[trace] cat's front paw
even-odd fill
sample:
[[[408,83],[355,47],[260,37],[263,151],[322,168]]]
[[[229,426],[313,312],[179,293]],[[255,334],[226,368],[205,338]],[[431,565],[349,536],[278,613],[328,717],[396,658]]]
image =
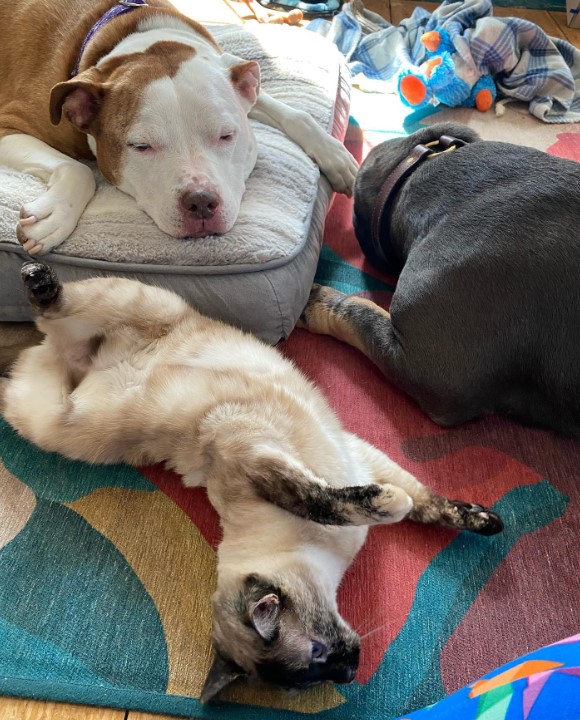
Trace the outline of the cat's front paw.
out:
[[[413,501],[409,495],[401,488],[387,483],[379,486],[381,491],[372,499],[373,510],[373,514],[376,520],[381,523],[386,524],[398,522],[407,516],[413,508]]]

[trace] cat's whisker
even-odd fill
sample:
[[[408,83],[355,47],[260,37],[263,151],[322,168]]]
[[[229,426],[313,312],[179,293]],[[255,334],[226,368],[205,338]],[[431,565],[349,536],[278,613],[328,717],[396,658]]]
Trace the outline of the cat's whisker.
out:
[[[376,633],[384,629],[388,626],[394,627],[395,623],[387,621],[377,627],[360,636],[361,642]]]
[[[362,632],[372,623],[370,622],[374,622],[374,616],[372,619],[366,618],[361,621],[357,626],[353,626],[353,630],[358,634]]]
[[[353,627],[353,629],[359,636],[366,631],[369,626],[374,625],[377,620],[378,620],[380,615],[376,614],[371,617],[364,618],[356,627]]]

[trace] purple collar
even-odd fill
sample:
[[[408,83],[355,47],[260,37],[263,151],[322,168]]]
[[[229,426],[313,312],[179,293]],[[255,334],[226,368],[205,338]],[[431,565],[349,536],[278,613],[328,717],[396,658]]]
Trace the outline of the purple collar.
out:
[[[78,73],[81,60],[84,51],[87,45],[98,31],[108,22],[116,17],[139,7],[147,6],[146,0],[119,0],[116,4],[105,13],[100,18],[91,28],[85,38],[82,45],[74,68],[71,73],[71,77],[75,77]]]

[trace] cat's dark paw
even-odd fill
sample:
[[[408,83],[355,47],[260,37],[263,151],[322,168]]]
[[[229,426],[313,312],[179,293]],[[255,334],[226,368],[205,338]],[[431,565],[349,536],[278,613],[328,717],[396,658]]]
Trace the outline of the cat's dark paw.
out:
[[[30,302],[35,306],[44,308],[53,303],[60,293],[61,286],[57,276],[53,269],[48,265],[38,262],[26,262],[21,268],[21,278],[23,283],[26,288]]]
[[[489,509],[476,504],[452,500],[451,503],[459,515],[463,529],[486,536],[490,536],[498,533],[502,531],[504,527],[504,523],[498,514]]]

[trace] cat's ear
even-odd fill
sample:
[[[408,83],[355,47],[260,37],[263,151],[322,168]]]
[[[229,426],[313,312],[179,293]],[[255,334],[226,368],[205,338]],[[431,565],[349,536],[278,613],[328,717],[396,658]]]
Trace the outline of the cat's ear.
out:
[[[278,630],[280,610],[280,597],[275,593],[269,593],[250,605],[250,617],[253,626],[260,636],[266,641],[271,641],[275,636]]]
[[[200,703],[206,703],[214,698],[219,692],[238,678],[245,676],[247,673],[237,665],[231,661],[224,658],[216,651],[215,657],[203,687],[200,699]]]

